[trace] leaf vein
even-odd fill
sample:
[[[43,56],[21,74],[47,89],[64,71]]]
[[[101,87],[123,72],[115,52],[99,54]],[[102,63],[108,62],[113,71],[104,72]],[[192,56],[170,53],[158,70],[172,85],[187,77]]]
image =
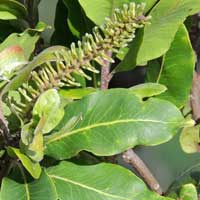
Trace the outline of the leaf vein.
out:
[[[75,181],[71,180],[67,178],[64,178],[59,176],[53,175],[49,175],[49,177],[53,178],[51,179],[56,179],[61,180],[65,182],[72,183],[70,184],[76,185],[80,187],[84,188],[88,190],[90,190],[103,195],[106,196],[118,199],[125,200],[131,200],[124,197],[118,196],[113,194],[107,193],[95,188],[89,186]]]
[[[112,121],[99,123],[91,125],[85,126],[87,127],[79,128],[61,135],[56,135],[52,137],[50,136],[48,136],[46,140],[46,144],[53,143],[51,142],[56,141],[69,136],[80,132],[86,131],[90,129],[99,127],[104,126],[106,126],[124,123],[137,122],[148,122],[152,123],[169,124],[176,124],[181,122],[168,122],[156,120],[144,119],[120,119],[122,120],[118,120]]]

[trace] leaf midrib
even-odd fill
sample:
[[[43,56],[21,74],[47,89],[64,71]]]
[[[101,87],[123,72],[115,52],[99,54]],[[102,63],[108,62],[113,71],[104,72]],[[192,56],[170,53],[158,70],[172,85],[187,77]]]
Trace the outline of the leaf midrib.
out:
[[[121,119],[123,120],[118,120],[105,122],[93,124],[85,127],[73,130],[64,134],[51,137],[47,138],[45,143],[46,145],[51,143],[53,142],[69,136],[75,134],[79,132],[82,132],[90,129],[99,127],[103,126],[107,126],[112,125],[124,123],[137,122],[149,122],[153,123],[168,124],[176,124],[181,122],[168,122],[156,120],[144,119]]]
[[[71,180],[67,178],[62,177],[54,175],[47,175],[52,179],[56,179],[61,180],[68,183],[75,185],[88,190],[101,194],[101,195],[109,197],[118,199],[123,200],[131,200],[125,197],[119,196],[113,194],[107,193],[105,192],[90,186],[77,182],[73,180]]]

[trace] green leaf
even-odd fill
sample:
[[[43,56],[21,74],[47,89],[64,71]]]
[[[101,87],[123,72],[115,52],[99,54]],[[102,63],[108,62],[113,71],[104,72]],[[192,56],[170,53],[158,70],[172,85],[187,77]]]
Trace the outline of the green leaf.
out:
[[[2,103],[2,108],[4,115],[4,116],[8,116],[11,115],[11,111],[9,107],[7,106],[8,105],[3,102]]]
[[[140,84],[135,86],[131,88],[130,89],[133,94],[141,98],[150,97],[158,95],[166,91],[168,89],[163,85],[155,83],[143,83],[145,84]]]
[[[105,22],[105,17],[108,17],[112,15],[114,10],[114,8],[121,8],[126,2],[127,4],[131,1],[129,0],[120,0],[116,1],[110,0],[100,0],[102,1],[96,0],[91,1],[89,0],[79,0],[79,2],[83,8],[86,14],[95,24],[100,26],[101,25]]]
[[[43,137],[43,133],[42,131],[44,127],[45,123],[45,117],[41,117],[40,121],[39,122],[32,135],[32,132],[29,132],[29,134],[32,139],[32,140],[28,145],[23,147],[23,145],[22,144],[22,148],[24,148],[25,153],[34,161],[39,162],[43,159],[44,153]]]
[[[59,94],[63,97],[65,98],[76,99],[80,99],[85,96],[97,91],[97,89],[93,88],[80,88],[76,89],[63,89],[59,90]]]
[[[127,47],[123,47],[125,48],[121,48],[117,54],[116,57],[121,60],[123,60],[129,51],[129,48]]]
[[[73,164],[69,162],[61,162],[59,165],[49,168],[43,172],[40,179],[30,183],[20,184],[8,178],[4,178],[2,183],[1,196],[1,200],[11,200],[15,199],[20,200],[27,200],[25,199],[34,200],[32,199],[45,200],[65,199],[76,200],[122,200],[144,200],[148,199],[155,200],[172,200],[171,198],[163,197],[147,189],[146,185],[136,176],[130,171],[119,166],[111,164],[101,164],[90,166],[80,166]],[[14,193],[13,191],[18,191]]]
[[[21,136],[21,149],[33,160],[39,162],[43,159],[44,151],[43,138],[43,134],[45,134],[49,132],[54,128],[56,127],[63,117],[64,115],[64,105],[65,107],[66,103],[64,100],[62,103],[59,95],[56,89],[50,89],[40,95],[34,106],[32,113],[33,117],[32,121],[30,123],[26,124],[22,127]],[[38,123],[38,119],[40,119],[39,121]]]
[[[25,58],[24,52],[22,48],[18,46],[12,46],[7,48],[1,52],[0,53],[0,76],[8,78],[11,73],[12,72],[17,69],[21,66],[25,65],[27,62],[27,60]]]
[[[23,165],[31,175],[32,176],[37,179],[40,177],[41,172],[41,168],[39,164],[39,163],[33,161],[25,155],[22,153],[21,153],[19,149],[12,147],[8,147],[7,150],[9,155],[13,157],[17,157],[22,163]]]
[[[179,200],[178,198],[179,198],[177,193],[173,192],[171,192],[171,193],[167,195],[169,197],[174,199]]]
[[[200,131],[199,126],[194,126],[192,127],[185,127],[182,132],[180,136],[180,143],[182,148],[184,152],[189,153],[195,153],[200,151],[200,144],[199,146],[200,140]]]
[[[181,200],[198,200],[198,196],[197,191],[194,185],[192,184],[187,184],[183,186],[182,187],[180,192],[180,196]]]
[[[118,65],[114,70],[114,71],[118,72],[123,71],[127,71],[135,68],[137,63],[137,54],[142,43],[144,31],[142,28],[141,30],[139,30],[132,42],[129,46],[130,46],[129,49],[128,53],[125,55],[123,60]]]
[[[34,181],[30,182],[28,177],[23,170],[24,169],[20,169],[20,173],[15,174],[23,178],[19,182],[14,179],[8,178],[4,178],[2,182],[1,188],[0,199],[3,200],[14,200],[12,199],[21,200],[55,200],[58,198],[57,197],[55,193],[55,187],[51,181],[52,181],[47,175],[47,174],[43,172],[40,177],[40,178]]]
[[[35,48],[35,44],[36,44],[40,37],[41,32],[42,32],[45,30],[46,26],[47,25],[42,22],[39,22],[37,25],[36,29],[28,29],[24,31],[25,32],[18,34],[20,33],[14,33],[10,35],[5,39],[3,43],[0,44],[0,51],[1,51],[8,47],[13,46],[19,46],[23,49],[25,56],[26,59],[28,60],[33,52]]]
[[[153,60],[149,62],[147,68],[148,66],[146,74],[146,82],[157,82],[157,79],[159,75],[161,65],[160,67],[160,65],[159,60]]]
[[[102,91],[91,94],[76,102],[69,104],[66,108],[65,115],[60,123],[51,135],[46,137],[45,142],[46,147],[45,152],[48,155],[60,159],[69,158],[75,155],[82,150],[86,150],[100,156],[113,155],[121,152],[137,145],[157,145],[168,141],[176,134],[180,127],[184,126],[185,122],[179,110],[172,104],[166,101],[153,98],[143,102],[140,98],[132,94],[132,91],[127,89],[112,89],[108,91]],[[64,133],[60,131],[73,116],[78,116],[82,113],[82,120],[79,121],[74,128]],[[163,112],[164,109],[168,112]]]
[[[115,1],[111,0],[100,0],[102,1],[96,0],[92,0],[94,1],[88,0],[79,0],[80,3],[84,10],[86,14],[94,23],[98,25],[102,25],[104,23],[105,19],[105,17],[108,17],[112,15],[114,10],[114,8],[121,8],[124,4],[128,4],[133,1],[131,0],[119,0]],[[157,0],[136,0],[135,3],[146,3],[147,5],[145,8],[146,13],[153,5],[154,5]]]
[[[135,0],[133,1],[137,4],[141,3],[145,3],[146,4],[145,8],[144,12],[145,11],[146,14],[157,2],[157,0]],[[131,0],[128,2],[133,2]]]
[[[145,26],[144,31],[144,35],[142,44],[137,55],[137,64],[141,64],[153,59],[157,58],[166,53],[169,49],[176,33],[180,25],[181,25],[188,15],[192,15],[200,10],[200,1],[194,0],[181,0],[177,1],[171,0],[161,0],[153,9],[150,14],[152,16],[151,25],[149,26]],[[152,49],[153,46],[153,51]]]
[[[160,95],[159,94],[159,98],[165,99],[170,101],[174,103],[175,105],[179,107],[183,107],[188,101],[189,96],[192,83],[193,74],[195,63],[195,59],[193,50],[191,46],[188,34],[186,29],[184,25],[181,25],[168,52],[166,54],[163,59],[161,67],[159,70],[158,76],[156,78],[156,82],[164,85],[169,89],[164,93]],[[153,70],[149,68],[148,70],[150,71]]]
[[[20,18],[26,18],[27,14],[27,11],[23,4],[19,3],[18,1],[12,0],[0,0],[0,19],[3,20],[12,20]]]
[[[93,24],[89,21],[82,9],[78,1],[79,0],[63,0],[63,1],[65,5],[68,9],[68,17],[67,19],[68,25],[70,29],[73,34],[74,35],[78,38],[79,38],[85,34],[85,32],[90,32],[92,28]],[[77,12],[74,12],[75,11]]]
[[[76,73],[72,73],[72,77],[74,78],[77,83],[79,83],[82,88],[85,88],[86,86],[86,78],[82,76],[81,75]]]
[[[39,116],[40,118],[44,117],[44,124],[42,130],[43,134],[50,132],[56,125],[60,122],[64,115],[64,110],[62,106],[61,105],[61,100],[59,95],[56,89],[49,89],[41,95],[40,96],[34,106],[32,114],[34,115],[32,116]]]

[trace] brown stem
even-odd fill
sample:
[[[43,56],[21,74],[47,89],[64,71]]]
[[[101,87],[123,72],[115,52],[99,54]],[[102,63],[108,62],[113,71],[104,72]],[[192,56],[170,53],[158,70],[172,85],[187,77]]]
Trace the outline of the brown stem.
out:
[[[200,76],[195,70],[194,73],[191,92],[190,98],[190,102],[193,116],[193,118],[197,123],[199,123],[200,117],[200,95],[199,97],[200,91]]]
[[[108,89],[109,83],[112,77],[110,73],[110,64],[109,62],[104,60],[103,63],[104,61],[104,66],[102,66],[101,71],[101,90],[105,90]],[[113,53],[109,52],[106,54],[110,57],[113,55],[111,54]]]
[[[161,195],[163,193],[161,187],[158,182],[150,171],[145,164],[135,152],[131,149],[130,149],[123,153],[123,158],[125,162],[131,164],[139,173],[144,179],[148,186],[154,191]]]

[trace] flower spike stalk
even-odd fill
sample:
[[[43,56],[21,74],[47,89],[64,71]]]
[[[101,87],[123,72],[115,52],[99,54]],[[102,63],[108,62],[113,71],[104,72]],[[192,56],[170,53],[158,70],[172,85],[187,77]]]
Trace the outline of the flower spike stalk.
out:
[[[22,85],[18,90],[23,98],[25,103],[19,105],[15,103],[15,106],[20,108],[25,114],[31,106],[27,108],[27,103],[33,106],[34,103],[41,93],[51,88],[58,88],[64,86],[78,86],[80,85],[75,79],[72,74],[77,74],[88,79],[92,79],[86,73],[85,71],[91,71],[95,73],[99,73],[98,72],[93,65],[92,67],[91,61],[96,61],[99,65],[103,66],[104,60],[113,63],[114,59],[108,56],[108,52],[112,52],[117,53],[121,47],[125,47],[132,41],[135,36],[136,29],[141,28],[149,22],[150,16],[146,17],[143,15],[145,4],[136,4],[132,2],[128,5],[125,4],[122,9],[115,9],[113,16],[110,18],[106,18],[105,22],[102,26],[93,28],[92,34],[87,33],[83,36],[82,41],[78,41],[77,44],[72,43],[69,50],[65,49],[59,51],[55,53],[57,58],[56,62],[46,62],[36,69],[32,71],[29,79],[27,83]],[[25,104],[26,108],[22,108]]]

